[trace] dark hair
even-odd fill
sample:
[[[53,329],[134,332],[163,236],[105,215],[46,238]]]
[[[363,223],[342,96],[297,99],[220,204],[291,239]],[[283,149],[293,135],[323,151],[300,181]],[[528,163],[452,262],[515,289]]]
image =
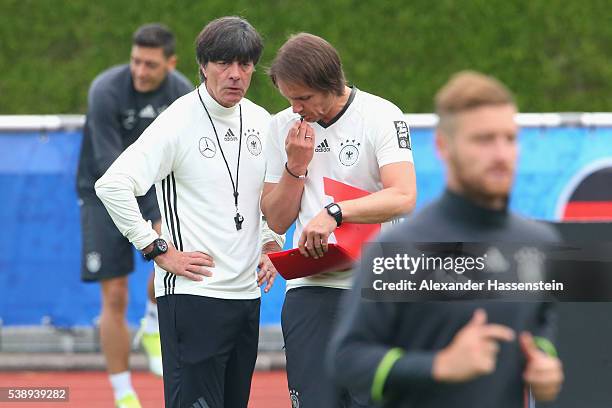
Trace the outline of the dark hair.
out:
[[[175,55],[175,37],[168,27],[159,23],[153,23],[140,26],[133,35],[132,40],[132,44],[140,47],[157,48],[163,48],[163,52],[166,58]]]
[[[268,70],[268,74],[274,84],[278,88],[278,81],[300,84],[312,89],[335,94],[339,96],[344,93],[346,82],[339,55],[335,48],[323,38],[307,33],[300,33],[290,37],[280,49]]]
[[[252,62],[255,66],[260,59],[263,49],[263,42],[261,37],[248,21],[239,17],[233,16],[217,18],[207,24],[199,34],[196,39],[196,57],[198,64],[205,65],[209,62],[223,61],[230,62],[237,61],[241,63],[247,63]]]

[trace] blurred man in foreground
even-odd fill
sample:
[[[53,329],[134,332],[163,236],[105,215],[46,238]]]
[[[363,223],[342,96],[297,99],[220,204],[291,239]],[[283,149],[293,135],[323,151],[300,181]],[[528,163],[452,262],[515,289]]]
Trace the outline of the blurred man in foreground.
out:
[[[362,267],[358,272],[340,327],[335,336],[330,356],[333,361],[335,378],[339,385],[369,391],[374,403],[391,407],[524,407],[528,398],[524,389],[530,388],[535,399],[546,401],[556,398],[563,380],[562,368],[552,343],[554,314],[549,304],[539,303],[465,301],[449,302],[374,302],[363,299],[360,291],[372,280],[372,271]],[[542,224],[522,218],[508,210],[508,199],[513,182],[518,150],[517,143],[516,106],[509,91],[495,79],[473,72],[463,72],[454,76],[436,95],[436,109],[440,119],[436,134],[437,148],[447,167],[447,187],[443,196],[403,224],[378,239],[380,243],[445,242],[554,242],[558,240],[553,230]]]

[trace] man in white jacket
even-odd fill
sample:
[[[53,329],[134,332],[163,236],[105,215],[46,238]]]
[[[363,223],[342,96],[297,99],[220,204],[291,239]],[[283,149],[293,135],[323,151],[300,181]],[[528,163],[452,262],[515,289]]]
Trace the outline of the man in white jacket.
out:
[[[252,374],[256,358],[259,326],[260,284],[266,283],[265,292],[272,285],[275,271],[266,256],[260,259],[261,240],[283,242],[266,229],[263,233],[259,203],[264,180],[265,162],[262,150],[270,119],[268,112],[244,97],[263,48],[261,37],[248,22],[237,17],[225,17],[210,22],[196,38],[197,58],[203,83],[194,91],[179,99],[162,113],[134,144],[123,153],[96,184],[96,191],[119,229],[148,259],[156,259],[155,289],[158,305],[164,375],[165,402],[167,407],[202,406],[247,407]],[[136,203],[136,197],[145,193],[154,183],[162,216],[161,238],[142,217]],[[280,249],[276,242],[265,246],[273,250]]]

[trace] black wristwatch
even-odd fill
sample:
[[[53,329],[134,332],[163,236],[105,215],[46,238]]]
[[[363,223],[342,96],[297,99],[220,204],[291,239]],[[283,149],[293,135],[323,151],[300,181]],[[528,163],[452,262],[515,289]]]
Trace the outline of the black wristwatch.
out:
[[[328,214],[334,218],[336,222],[338,228],[342,223],[342,213],[341,209],[339,205],[335,203],[332,203],[325,206],[325,210],[326,209]]]
[[[149,252],[145,254],[143,254],[145,259],[149,261],[153,259],[159,255],[166,253],[168,250],[168,245],[166,241],[160,238],[153,240],[153,249]]]

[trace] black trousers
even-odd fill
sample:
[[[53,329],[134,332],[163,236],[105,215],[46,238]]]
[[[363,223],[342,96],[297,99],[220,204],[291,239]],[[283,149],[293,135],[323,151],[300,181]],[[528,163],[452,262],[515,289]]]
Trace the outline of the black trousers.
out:
[[[369,395],[362,396],[351,393],[347,390],[335,387],[326,364],[326,353],[341,310],[341,297],[347,292],[342,289],[319,287],[299,287],[287,291],[282,310],[281,319],[283,335],[285,344],[286,366],[290,400],[293,407],[306,408],[332,408],[363,407],[368,406]]]
[[[259,328],[260,299],[248,300],[231,300],[181,294],[164,296],[157,299],[164,375],[165,407],[170,408],[246,408],[248,403],[253,372],[257,355]]]

